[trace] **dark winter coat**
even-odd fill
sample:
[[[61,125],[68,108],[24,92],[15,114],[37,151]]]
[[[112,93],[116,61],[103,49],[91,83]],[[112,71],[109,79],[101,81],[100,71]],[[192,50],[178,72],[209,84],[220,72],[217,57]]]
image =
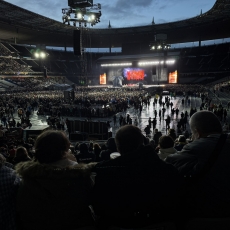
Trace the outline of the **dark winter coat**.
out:
[[[19,163],[16,167],[16,171],[22,178],[22,182],[19,189],[17,202],[19,217],[24,230],[35,230],[46,229],[52,230],[75,229],[81,226],[91,225],[92,223],[91,213],[88,207],[90,203],[92,183],[90,176],[92,165],[77,165],[73,167],[61,168],[45,164],[41,164],[37,162],[32,161],[30,162]]]
[[[145,215],[150,214],[152,221],[159,221],[170,216],[172,217],[173,210],[176,206],[175,204],[178,200],[178,191],[181,181],[177,171],[174,167],[162,161],[154,151],[154,149],[150,146],[143,146],[135,151],[108,161],[101,162],[96,165],[94,170],[97,174],[94,189],[94,203],[95,213],[108,221],[110,220],[116,224],[122,222],[123,225],[127,219],[128,224],[136,225],[137,217],[134,215]]]

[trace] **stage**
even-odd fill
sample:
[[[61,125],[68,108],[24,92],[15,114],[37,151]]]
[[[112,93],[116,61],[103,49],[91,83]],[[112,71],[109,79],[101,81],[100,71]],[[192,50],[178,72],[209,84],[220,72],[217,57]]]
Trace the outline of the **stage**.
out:
[[[135,88],[137,89],[141,87],[137,84],[129,84],[127,85],[123,85],[120,87],[115,87],[112,85],[88,85],[87,88],[103,88],[114,89],[129,88]],[[143,89],[154,88],[163,88],[167,85],[163,84],[159,84],[161,85],[143,85],[142,87]]]

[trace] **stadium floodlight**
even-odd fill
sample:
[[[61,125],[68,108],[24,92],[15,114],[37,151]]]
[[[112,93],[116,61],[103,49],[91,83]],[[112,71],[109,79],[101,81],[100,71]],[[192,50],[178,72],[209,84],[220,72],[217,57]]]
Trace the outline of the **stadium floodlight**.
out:
[[[170,49],[171,46],[168,44],[167,43],[167,34],[156,34],[154,37],[154,41],[150,42],[150,45],[149,43],[150,50],[166,50]]]
[[[46,56],[45,52],[40,52],[40,58],[44,59]]]
[[[35,58],[39,58],[39,56],[40,56],[38,52],[35,52],[34,54]]]
[[[35,57],[35,58],[40,59],[44,59],[49,55],[44,51],[42,51],[38,49],[39,50],[37,50],[33,53]]]
[[[80,13],[77,13],[77,17],[78,19],[82,19],[83,15],[82,17],[82,13],[78,12]]]

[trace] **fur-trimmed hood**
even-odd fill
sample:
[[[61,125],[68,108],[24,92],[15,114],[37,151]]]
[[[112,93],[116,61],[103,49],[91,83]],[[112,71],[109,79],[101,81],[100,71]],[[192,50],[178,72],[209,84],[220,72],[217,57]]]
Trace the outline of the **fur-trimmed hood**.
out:
[[[15,168],[17,173],[23,178],[25,179],[40,178],[44,178],[48,179],[55,178],[59,178],[59,179],[68,177],[70,179],[82,177],[89,177],[90,174],[92,169],[95,165],[95,163],[87,164],[80,164],[73,166],[62,168],[55,166],[47,164],[40,164],[39,162],[35,161],[30,161],[28,162],[22,162],[18,164],[17,164]]]

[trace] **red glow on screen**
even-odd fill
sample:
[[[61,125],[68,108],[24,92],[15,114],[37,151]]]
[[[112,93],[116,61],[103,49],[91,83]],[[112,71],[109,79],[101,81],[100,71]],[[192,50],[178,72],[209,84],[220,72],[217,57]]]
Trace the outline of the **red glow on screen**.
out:
[[[127,78],[128,82],[130,80],[135,80],[139,81],[140,80],[144,80],[144,76],[145,76],[144,70],[131,70],[127,71]]]

